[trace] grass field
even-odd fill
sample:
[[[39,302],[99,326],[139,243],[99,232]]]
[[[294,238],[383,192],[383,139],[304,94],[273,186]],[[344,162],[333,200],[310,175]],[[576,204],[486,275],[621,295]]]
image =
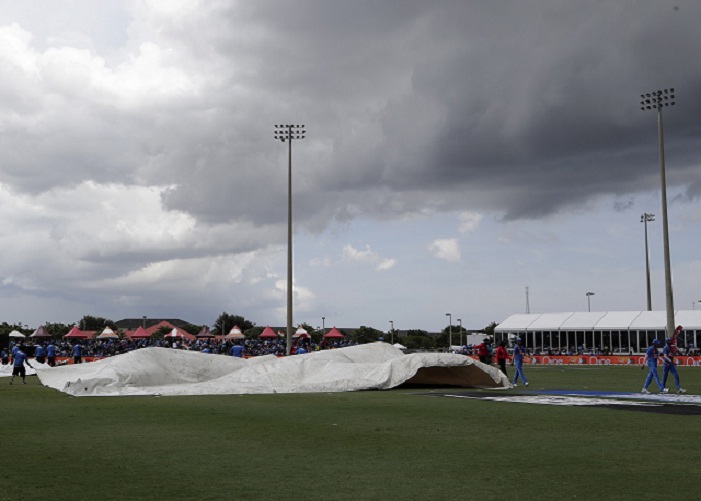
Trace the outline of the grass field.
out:
[[[595,407],[565,407],[424,396],[443,389],[409,389],[329,394],[175,397],[73,398],[41,386],[36,377],[27,377],[28,384],[8,386],[6,378],[0,379],[1,481],[0,499],[17,500],[48,499],[198,499],[308,499],[331,500],[388,499],[411,500],[490,499],[656,499],[665,494],[678,499],[698,499],[701,458],[700,416],[662,414]],[[504,392],[508,395],[543,389],[574,389],[640,391],[646,373],[634,367],[529,367],[525,368],[532,385]],[[701,394],[701,368],[679,368],[683,385],[693,394]]]

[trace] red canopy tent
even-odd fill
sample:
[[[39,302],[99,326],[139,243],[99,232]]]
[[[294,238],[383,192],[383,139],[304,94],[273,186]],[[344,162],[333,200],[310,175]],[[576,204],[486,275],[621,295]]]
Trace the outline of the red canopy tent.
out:
[[[140,326],[137,330],[127,336],[131,339],[145,339],[150,338],[151,334],[142,327]]]
[[[81,331],[77,326],[73,326],[69,332],[69,333],[64,336],[64,338],[74,339],[77,338],[82,339],[86,339],[91,337],[91,332]]]
[[[323,336],[323,338],[328,339],[341,339],[345,337],[338,329],[334,326],[328,333]]]
[[[259,336],[259,338],[272,338],[277,339],[278,337],[276,333],[269,326],[264,329],[264,330]]]

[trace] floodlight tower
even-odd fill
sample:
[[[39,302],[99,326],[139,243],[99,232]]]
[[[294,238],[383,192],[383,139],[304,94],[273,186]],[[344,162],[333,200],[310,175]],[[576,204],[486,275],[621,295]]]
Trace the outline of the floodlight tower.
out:
[[[667,328],[667,337],[671,337],[675,330],[674,307],[671,273],[670,253],[668,221],[665,164],[664,145],[663,118],[662,108],[675,105],[675,99],[674,88],[652,91],[651,93],[641,94],[641,110],[645,111],[647,110],[656,109],[658,117],[658,132],[661,188],[664,260],[665,270],[665,285]]]
[[[648,238],[648,234],[647,223],[655,221],[654,214],[644,213],[641,216],[641,223],[644,223],[645,245],[646,273],[647,297],[647,310],[650,311],[652,310],[651,303],[651,289],[650,266],[649,255]]]
[[[444,314],[449,317],[449,346],[448,353],[450,353],[452,348],[452,315],[453,314],[449,313]]]
[[[293,270],[292,247],[293,234],[292,233],[292,144],[293,140],[300,140],[305,138],[306,130],[304,125],[275,125],[275,139],[288,142],[288,238],[287,245],[288,249],[287,256],[287,321],[286,344],[286,354],[290,356],[292,341],[293,317],[293,297],[292,278]]]

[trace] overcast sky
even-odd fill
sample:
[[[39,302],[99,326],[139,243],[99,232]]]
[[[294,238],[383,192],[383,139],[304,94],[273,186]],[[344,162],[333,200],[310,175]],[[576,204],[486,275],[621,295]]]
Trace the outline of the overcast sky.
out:
[[[451,320],[473,330],[526,310],[526,286],[531,312],[586,311],[590,291],[592,311],[646,309],[643,211],[657,215],[649,227],[654,309],[665,309],[657,116],[639,109],[640,93],[674,86],[678,105],[665,109],[664,119],[674,296],[677,309],[701,308],[701,218],[701,3],[695,0],[666,1],[564,2],[557,0],[492,1],[174,0],[0,0],[0,320],[37,326],[47,321],[75,323],[85,314],[110,318],[172,317],[210,326],[223,310],[262,325],[286,324],[287,145],[274,139],[274,124],[305,124],[308,137],[293,143],[295,324],[357,326],[438,331]]]

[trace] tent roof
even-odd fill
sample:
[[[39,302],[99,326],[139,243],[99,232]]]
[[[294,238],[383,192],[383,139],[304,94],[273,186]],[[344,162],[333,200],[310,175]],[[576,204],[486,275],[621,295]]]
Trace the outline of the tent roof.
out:
[[[204,326],[197,335],[196,337],[201,338],[214,338],[215,336],[210,332],[208,327]]]
[[[183,336],[183,331],[182,331],[177,328],[173,328],[171,332],[165,335],[166,338],[182,338]]]
[[[145,329],[140,326],[136,330],[126,331],[126,337],[130,339],[134,337],[137,332],[140,335],[136,338],[144,338],[152,336],[156,332],[160,329],[164,327],[171,330],[177,327],[166,320],[164,320]],[[178,332],[182,333],[182,337],[186,339],[191,341],[196,339],[196,336],[192,335],[180,328],[178,328]],[[144,332],[147,334],[146,336]]]
[[[97,336],[97,339],[118,339],[119,336],[109,327],[106,327],[102,332],[101,334]]]
[[[325,338],[344,338],[345,336],[334,326],[330,331],[323,336]]]
[[[241,330],[239,326],[234,326],[231,330],[225,337],[225,339],[244,339],[245,337]]]
[[[149,330],[142,328],[144,327],[142,327],[136,328],[138,329],[127,336],[131,339],[141,339],[150,338],[151,334],[147,331]]]
[[[561,325],[560,329],[571,330],[582,330],[591,329],[591,325],[596,325],[599,320],[605,315],[605,312],[573,312]]]
[[[562,313],[549,313],[543,314],[539,316],[530,323],[529,329],[534,330],[545,330],[549,329],[553,325],[560,325],[568,319],[574,313],[570,312],[566,312]]]
[[[91,338],[95,335],[93,331],[84,331],[80,330],[77,326],[73,326],[69,332],[63,338],[79,338],[86,339]]]
[[[33,334],[29,336],[33,338],[46,337],[51,337],[51,336],[45,328],[44,326],[40,326],[35,330]]]
[[[568,331],[643,330],[657,330],[664,331],[666,327],[666,311],[610,311],[608,312],[574,312],[539,314],[516,314],[509,317],[496,327],[495,332],[503,333],[531,331]],[[686,329],[701,330],[701,310],[681,310],[675,312],[675,321],[677,325],[681,325]]]
[[[273,331],[273,329],[268,326],[264,329],[264,330],[259,336],[259,338],[273,338],[277,339],[278,338],[277,334]]]

